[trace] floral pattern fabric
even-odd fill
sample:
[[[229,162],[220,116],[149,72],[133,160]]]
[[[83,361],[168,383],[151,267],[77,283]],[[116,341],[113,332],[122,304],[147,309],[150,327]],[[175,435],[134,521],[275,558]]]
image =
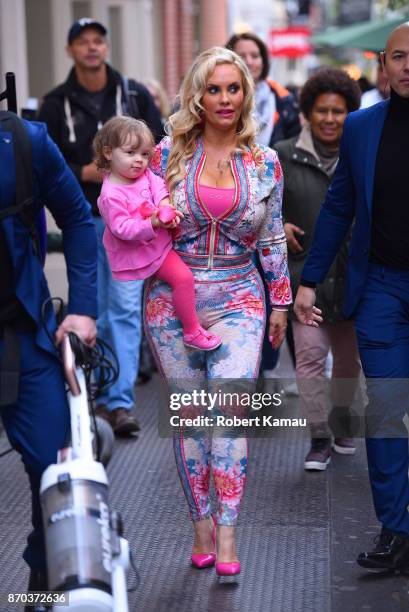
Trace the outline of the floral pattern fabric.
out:
[[[184,346],[181,326],[173,310],[170,289],[166,284],[154,278],[148,284],[145,294],[145,323],[147,335],[160,370],[171,386],[176,384],[179,390],[190,390],[221,379],[257,379],[265,325],[265,297],[260,277],[252,261],[252,253],[258,249],[273,306],[285,306],[291,303],[291,293],[288,274],[286,244],[281,215],[282,173],[276,152],[260,146],[264,161],[262,169],[257,167],[250,151],[233,154],[231,166],[236,188],[231,209],[214,219],[200,199],[198,186],[205,161],[203,146],[200,140],[192,158],[187,163],[186,177],[176,185],[172,195],[173,203],[184,215],[173,241],[174,247],[191,268],[195,278],[196,306],[201,325],[222,337],[223,345],[211,352],[195,351]],[[182,428],[174,434],[174,446],[177,468],[188,503],[191,517],[194,521],[211,516],[209,489],[212,474],[218,503],[216,516],[218,524],[231,525],[236,523],[246,480],[247,458],[247,440],[239,429]],[[166,137],[157,147],[150,168],[163,178],[172,141]],[[216,412],[223,412],[223,408],[216,406]]]
[[[247,465],[247,440],[243,437],[235,437],[227,438],[207,435],[187,436],[180,432],[174,439],[174,448],[181,480],[189,504],[190,514],[193,521],[199,520],[210,517],[211,513],[210,496],[210,476],[212,471],[217,501],[216,520],[217,524],[228,525],[236,524],[245,485]]]
[[[167,380],[172,392],[189,392],[214,383],[215,390],[220,388],[221,379],[244,379],[245,383],[257,379],[265,324],[265,312],[264,291],[260,277],[254,265],[250,263],[245,267],[221,271],[204,271],[192,269],[195,278],[196,306],[201,326],[222,337],[223,343],[218,349],[209,352],[195,351],[184,346],[181,325],[173,310],[170,287],[157,279],[152,279],[145,292],[145,323],[147,336],[159,368]],[[224,427],[217,429],[184,428],[174,434],[174,448],[178,472],[188,502],[191,519],[195,521],[211,516],[209,492],[211,472],[213,477],[218,505],[216,515],[218,524],[231,525],[236,523],[246,480],[247,456],[247,442],[240,429]],[[216,406],[210,416],[238,414],[237,410]],[[197,409],[192,413],[187,410],[182,415],[192,417],[198,414]]]
[[[270,301],[273,306],[288,306],[292,300],[287,262],[287,250],[281,212],[283,181],[282,171],[276,152],[267,147],[259,146],[260,155],[264,162],[261,168],[257,167],[251,151],[233,154],[231,165],[236,187],[233,207],[216,219],[211,216],[201,200],[198,187],[205,160],[203,145],[199,140],[192,159],[187,162],[186,177],[177,184],[172,195],[173,203],[184,215],[174,242],[174,248],[183,254],[207,256],[211,266],[211,255],[222,258],[244,255],[250,256],[257,248],[270,293]],[[166,136],[157,146],[151,162],[151,170],[164,178],[172,140]],[[212,225],[214,236],[214,243],[212,246]]]

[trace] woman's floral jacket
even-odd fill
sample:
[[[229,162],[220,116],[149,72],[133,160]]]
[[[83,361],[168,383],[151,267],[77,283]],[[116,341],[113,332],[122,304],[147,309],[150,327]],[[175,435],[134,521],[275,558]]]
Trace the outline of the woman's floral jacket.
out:
[[[264,164],[258,167],[250,150],[232,155],[231,168],[235,182],[235,195],[231,208],[219,217],[213,218],[200,198],[198,187],[205,160],[203,142],[199,140],[192,158],[186,162],[186,177],[176,185],[172,195],[173,205],[185,215],[174,237],[174,247],[191,267],[210,270],[248,263],[254,250],[258,250],[269,291],[272,306],[288,306],[292,300],[289,278],[286,243],[281,214],[283,183],[282,171],[276,152],[264,146],[259,146]],[[165,137],[156,147],[150,166],[155,173],[164,177],[168,158],[172,143],[170,137]]]

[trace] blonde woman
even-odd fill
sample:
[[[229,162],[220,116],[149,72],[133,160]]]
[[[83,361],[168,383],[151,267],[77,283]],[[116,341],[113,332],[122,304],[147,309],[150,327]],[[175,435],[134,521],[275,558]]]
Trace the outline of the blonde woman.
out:
[[[148,337],[162,374],[169,381],[177,380],[198,388],[216,379],[257,379],[265,321],[264,293],[260,278],[251,259],[252,252],[258,248],[269,288],[273,310],[269,323],[270,340],[275,347],[281,345],[285,332],[288,306],[291,301],[285,238],[281,217],[282,171],[275,152],[266,147],[254,145],[256,128],[252,115],[254,103],[252,79],[243,61],[231,50],[215,47],[199,55],[186,75],[181,89],[180,110],[170,117],[171,137],[167,137],[158,145],[151,164],[152,170],[166,178],[174,206],[183,213],[179,234],[174,240],[174,247],[193,272],[196,286],[196,303],[202,326],[223,337],[223,345],[210,354],[184,348],[181,325],[172,309],[170,292],[164,283],[154,280],[146,289],[145,318]],[[177,467],[188,504],[195,531],[192,562],[196,567],[207,567],[216,564],[217,575],[233,575],[241,572],[235,542],[235,527],[245,484],[247,464],[247,441],[240,429],[226,429],[217,432],[210,429],[181,428],[174,434],[174,447]],[[218,507],[213,519],[217,525],[217,544],[215,548],[209,493],[210,474],[213,474]],[[219,413],[223,414],[224,406],[218,406]]]

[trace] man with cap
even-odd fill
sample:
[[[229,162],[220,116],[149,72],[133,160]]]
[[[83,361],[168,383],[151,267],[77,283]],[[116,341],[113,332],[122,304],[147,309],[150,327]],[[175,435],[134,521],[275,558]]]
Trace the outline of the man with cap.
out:
[[[144,120],[152,131],[158,142],[164,132],[160,115],[151,95],[143,85],[133,80],[127,80],[106,62],[108,52],[107,31],[104,25],[91,18],[82,18],[74,23],[68,32],[67,53],[74,63],[66,81],[46,95],[39,113],[39,119],[47,124],[49,133],[60,149],[79,182],[92,207],[95,218],[98,242],[98,336],[109,344],[117,354],[120,367],[119,379],[98,402],[97,413],[110,422],[116,435],[129,435],[139,430],[138,422],[131,413],[134,403],[134,385],[138,371],[141,334],[141,300],[143,281],[122,282],[113,280],[102,241],[104,223],[98,212],[97,201],[100,192],[102,177],[93,161],[92,143],[97,130],[113,116],[128,115]]]
[[[392,570],[409,570],[409,465],[408,432],[403,419],[408,412],[409,382],[409,256],[408,245],[409,223],[408,190],[409,144],[409,21],[395,29],[388,39],[386,49],[381,55],[383,69],[390,83],[391,97],[368,108],[351,113],[345,121],[338,165],[317,222],[313,244],[304,268],[294,308],[300,322],[316,326],[321,319],[319,310],[315,306],[315,285],[322,282],[350,227],[354,221],[350,249],[344,315],[354,319],[361,361],[366,378],[369,403],[366,409],[366,447],[370,480],[376,515],[382,527],[374,548],[360,554],[357,561],[362,567]]]

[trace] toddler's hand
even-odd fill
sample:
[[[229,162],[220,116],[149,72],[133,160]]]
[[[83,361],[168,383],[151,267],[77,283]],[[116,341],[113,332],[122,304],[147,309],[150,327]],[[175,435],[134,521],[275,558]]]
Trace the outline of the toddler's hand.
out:
[[[172,221],[168,223],[165,225],[166,229],[173,229],[177,227],[180,223],[181,220],[184,216],[182,212],[175,209],[175,215]]]
[[[154,227],[162,227],[166,229],[172,229],[176,228],[179,224],[181,219],[184,216],[182,212],[177,210],[172,207],[166,207],[167,208],[172,208],[174,212],[173,219],[167,222],[161,221],[161,209],[163,210],[165,207],[161,207],[153,212],[151,219],[152,225]],[[163,216],[162,218],[164,219],[167,217]]]
[[[175,216],[176,216],[176,212],[174,207],[167,205],[163,205],[165,206],[160,206],[158,212],[158,217],[161,222],[165,224],[167,224],[174,220]]]

